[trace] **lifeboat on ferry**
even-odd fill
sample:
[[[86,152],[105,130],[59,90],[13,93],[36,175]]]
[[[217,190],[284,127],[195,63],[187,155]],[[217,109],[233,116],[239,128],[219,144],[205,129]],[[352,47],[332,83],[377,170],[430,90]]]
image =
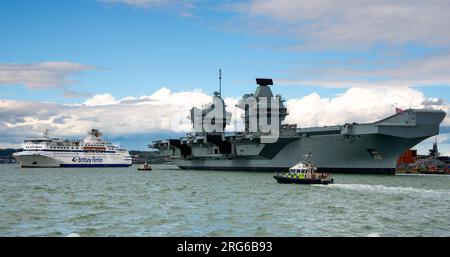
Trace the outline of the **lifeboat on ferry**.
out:
[[[90,147],[85,146],[84,148],[83,146],[83,150],[88,151],[102,152],[106,151],[106,148],[104,147],[92,147],[88,146]]]

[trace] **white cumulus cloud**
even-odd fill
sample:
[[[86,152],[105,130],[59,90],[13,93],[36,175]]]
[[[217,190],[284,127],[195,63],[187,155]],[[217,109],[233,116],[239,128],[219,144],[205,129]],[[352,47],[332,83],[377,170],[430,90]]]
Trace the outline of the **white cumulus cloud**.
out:
[[[211,101],[211,96],[199,90],[178,92],[173,92],[167,88],[162,88],[149,95],[116,99],[111,94],[101,94],[93,96],[84,103],[73,105],[7,100],[0,100],[0,145],[18,144],[26,138],[40,135],[44,129],[50,129],[53,135],[64,137],[82,136],[88,130],[93,127],[102,129],[107,135],[114,136],[164,132],[189,132],[192,128],[188,118],[190,108],[194,106],[199,107]],[[351,88],[342,94],[327,98],[315,93],[299,98],[290,98],[286,103],[289,114],[285,122],[292,124],[296,123],[300,127],[320,126],[341,124],[349,122],[372,122],[394,113],[395,107],[406,108],[422,108],[428,98],[418,90],[410,88]],[[241,111],[234,107],[239,98],[228,96],[225,100],[228,110],[233,113],[232,123],[227,131],[242,130]],[[448,101],[432,107],[450,111]],[[450,151],[450,147],[444,141],[440,147],[446,151]],[[442,125],[450,127],[450,119],[446,118]]]
[[[84,102],[84,105],[89,106],[93,106],[110,105],[120,103],[110,94],[107,93],[103,94],[99,94],[95,95]]]

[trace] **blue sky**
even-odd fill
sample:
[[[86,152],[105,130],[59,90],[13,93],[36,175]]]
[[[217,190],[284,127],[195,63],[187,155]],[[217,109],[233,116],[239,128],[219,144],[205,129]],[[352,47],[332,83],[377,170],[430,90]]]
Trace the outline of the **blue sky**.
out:
[[[208,92],[214,90],[217,85],[217,73],[219,68],[223,68],[225,89],[231,96],[239,96],[242,92],[239,87],[246,86],[253,91],[253,78],[257,76],[274,76],[282,70],[290,68],[289,64],[306,62],[321,57],[305,54],[294,56],[286,51],[267,51],[263,44],[283,44],[282,40],[271,37],[249,35],[221,31],[210,24],[208,16],[213,16],[218,13],[201,12],[199,18],[181,17],[164,9],[140,8],[124,5],[111,5],[96,1],[50,1],[18,1],[1,3],[2,26],[9,29],[2,35],[6,40],[1,43],[3,50],[0,57],[5,63],[34,63],[50,60],[69,60],[76,63],[92,65],[99,69],[74,76],[78,83],[74,83],[70,89],[96,93],[108,92],[119,98],[132,95],[138,96],[144,92],[151,92],[162,86],[168,86],[174,90],[189,90],[193,88],[201,88]],[[61,101],[62,91],[52,90],[27,90],[22,86],[8,89],[7,96],[19,96],[25,100],[38,100]]]
[[[380,119],[392,105],[408,106],[430,98],[441,99],[442,103],[435,108],[448,109],[450,73],[449,34],[449,4],[438,1],[400,1],[396,3],[346,0],[339,4],[323,0],[313,1],[239,1],[113,0],[39,0],[0,1],[0,25],[3,29],[0,35],[0,98],[20,103],[56,103],[62,105],[81,105],[96,96],[106,94],[117,101],[126,97],[150,96],[162,88],[170,89],[172,93],[190,92],[198,88],[207,95],[218,89],[217,75],[219,67],[223,69],[224,96],[236,98],[255,89],[254,77],[272,77],[275,81],[274,91],[289,99],[299,99],[315,93],[322,99],[332,99],[346,94],[350,88],[360,87],[376,91],[383,90],[394,95],[395,88],[409,88],[416,101],[408,102],[402,98],[385,104],[375,116]],[[55,132],[64,136],[64,127],[44,122],[53,119],[34,116],[37,122],[21,122],[22,129],[38,131],[45,126],[54,126]],[[142,138],[143,131],[111,135],[116,138],[136,136]],[[343,116],[351,118],[360,106],[356,106]],[[149,128],[149,135],[162,132],[163,128]],[[18,137],[3,145],[16,143],[23,139]],[[142,143],[136,143],[128,147],[142,148]],[[336,123],[342,121],[331,119],[322,122]],[[298,119],[306,125],[316,125],[303,120]],[[450,126],[447,119],[442,126]],[[374,119],[373,115],[361,118]],[[19,111],[11,107],[8,111]],[[372,108],[378,108],[374,102]]]

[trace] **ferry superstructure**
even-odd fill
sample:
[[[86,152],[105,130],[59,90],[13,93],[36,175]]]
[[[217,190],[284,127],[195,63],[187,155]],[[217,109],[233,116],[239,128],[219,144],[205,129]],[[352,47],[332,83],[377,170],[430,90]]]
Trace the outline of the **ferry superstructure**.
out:
[[[402,153],[424,140],[439,133],[439,126],[446,114],[443,110],[423,109],[409,109],[400,111],[390,116],[375,122],[362,124],[354,123],[320,127],[298,128],[296,124],[281,124],[288,114],[280,95],[275,96],[279,102],[279,138],[274,142],[266,143],[261,140],[264,133],[260,131],[253,132],[249,130],[249,120],[251,116],[248,111],[249,107],[244,104],[247,98],[254,97],[257,106],[262,98],[275,98],[269,86],[274,84],[271,79],[257,79],[258,86],[254,94],[245,94],[237,106],[245,111],[245,131],[236,133],[208,132],[204,131],[189,133],[186,137],[154,141],[149,147],[159,149],[162,155],[169,157],[176,165],[182,169],[274,171],[287,171],[290,167],[303,160],[301,156],[310,153],[313,157],[313,161],[320,171],[325,171],[335,173],[365,173],[394,174],[397,160]],[[271,110],[264,110],[258,107],[257,113],[253,116],[260,117],[266,115]],[[213,109],[208,108],[200,110],[206,115]],[[216,94],[216,99],[223,101],[220,94]],[[223,125],[227,125],[224,119]]]
[[[56,138],[50,138],[47,130],[41,138],[37,138],[25,140],[22,146],[22,151],[14,154],[14,158],[18,161],[21,167],[127,167],[132,165],[132,158],[127,150],[113,145],[111,142],[103,141],[102,134],[98,129],[91,129],[83,140],[72,140]]]

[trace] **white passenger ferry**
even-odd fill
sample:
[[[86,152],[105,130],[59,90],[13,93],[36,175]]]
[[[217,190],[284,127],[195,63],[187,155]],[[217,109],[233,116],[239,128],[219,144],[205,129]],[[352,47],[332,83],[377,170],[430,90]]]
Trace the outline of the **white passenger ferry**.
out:
[[[128,151],[113,145],[112,143],[102,139],[102,133],[96,129],[91,129],[83,140],[71,140],[55,138],[50,138],[45,130],[43,137],[33,139],[25,140],[22,146],[23,151],[16,153],[13,155],[22,167],[127,167],[132,165],[132,159]]]

